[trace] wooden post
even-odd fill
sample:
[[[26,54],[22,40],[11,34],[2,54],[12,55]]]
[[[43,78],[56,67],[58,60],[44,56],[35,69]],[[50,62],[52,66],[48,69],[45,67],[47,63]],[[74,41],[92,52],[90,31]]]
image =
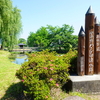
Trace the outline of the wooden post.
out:
[[[85,40],[85,49],[86,47],[85,52],[85,63],[86,75],[90,75],[94,74],[94,19],[95,15],[92,10],[91,7],[90,7],[87,12],[86,14],[85,21],[85,37],[86,35]]]
[[[85,34],[82,26],[80,30],[78,37],[79,35],[78,40],[78,53],[77,66],[77,71],[78,75],[82,75],[81,76],[85,74]]]
[[[96,17],[95,20],[95,28],[94,41],[94,73],[96,74],[100,74],[100,25]]]

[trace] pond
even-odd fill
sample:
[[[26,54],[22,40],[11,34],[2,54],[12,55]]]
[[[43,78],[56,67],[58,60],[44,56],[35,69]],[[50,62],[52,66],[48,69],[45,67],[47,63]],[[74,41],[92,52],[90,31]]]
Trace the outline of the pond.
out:
[[[24,63],[25,61],[29,61],[27,59],[27,55],[22,54],[18,54],[15,59],[13,62],[12,60],[12,62],[20,65]]]

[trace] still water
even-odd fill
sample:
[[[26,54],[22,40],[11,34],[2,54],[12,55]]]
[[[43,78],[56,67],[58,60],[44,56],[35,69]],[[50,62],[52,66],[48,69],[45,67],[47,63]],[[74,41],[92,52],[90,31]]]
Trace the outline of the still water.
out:
[[[24,63],[24,62],[29,60],[27,60],[27,56],[22,54],[18,54],[15,59],[13,62],[12,60],[12,62],[20,65]]]

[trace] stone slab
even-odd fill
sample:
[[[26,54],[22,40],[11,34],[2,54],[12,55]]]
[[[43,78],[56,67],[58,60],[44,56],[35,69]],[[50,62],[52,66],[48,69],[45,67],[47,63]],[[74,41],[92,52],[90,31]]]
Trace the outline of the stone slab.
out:
[[[95,81],[100,80],[100,75],[99,75],[93,74],[95,75],[89,75],[79,76],[75,75],[73,76],[69,76],[72,81],[74,82],[78,82],[81,81],[79,82],[86,81]]]
[[[100,75],[86,75],[82,76],[70,76],[70,80],[68,81],[66,85],[64,85],[64,88],[68,91],[78,92],[87,93],[100,93]]]

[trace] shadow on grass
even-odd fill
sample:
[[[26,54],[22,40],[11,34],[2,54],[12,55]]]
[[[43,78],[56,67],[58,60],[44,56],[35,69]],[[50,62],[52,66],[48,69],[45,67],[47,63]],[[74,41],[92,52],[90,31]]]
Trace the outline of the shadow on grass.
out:
[[[24,96],[23,90],[25,90],[25,87],[22,82],[16,83],[17,84],[13,83],[12,85],[10,85],[10,87],[6,91],[5,95],[0,100],[35,100],[29,96],[28,97]],[[68,86],[68,84],[66,84],[62,88],[63,91],[66,92],[66,93],[69,92],[67,89],[68,89],[72,87],[69,87],[71,85],[69,84],[69,86]],[[59,90],[58,93],[59,93]],[[69,87],[69,88],[68,88]],[[56,92],[57,92],[57,91]]]
[[[24,96],[23,91],[24,86],[23,86],[22,82],[21,82],[14,84],[14,83],[7,89],[5,94],[0,100],[29,100]]]

